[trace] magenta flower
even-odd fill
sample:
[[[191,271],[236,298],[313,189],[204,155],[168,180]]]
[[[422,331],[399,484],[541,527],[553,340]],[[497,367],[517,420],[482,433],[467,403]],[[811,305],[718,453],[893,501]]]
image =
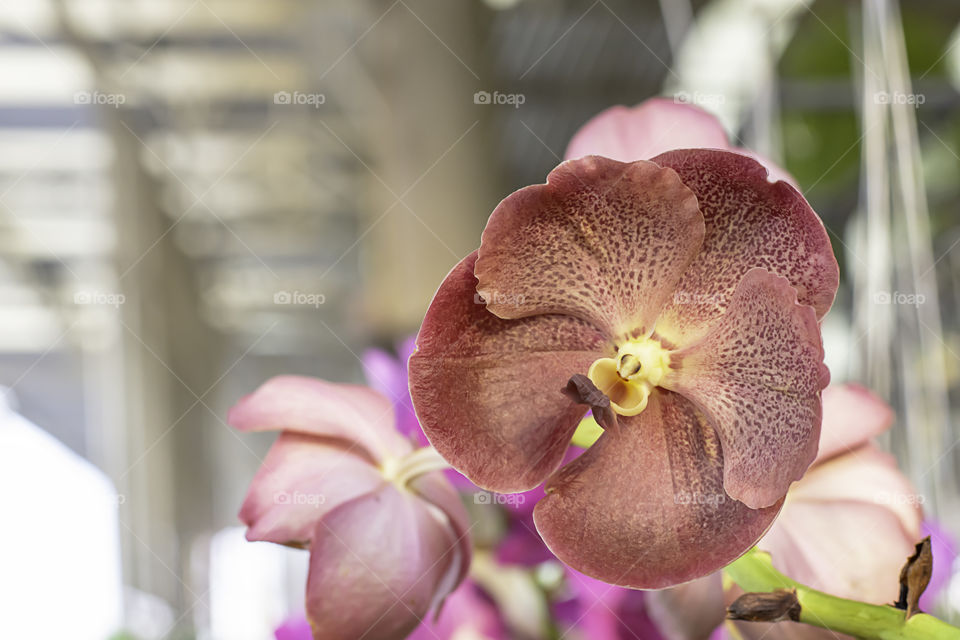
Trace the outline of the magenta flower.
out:
[[[490,216],[479,249],[455,267],[441,285],[427,313],[410,364],[411,393],[423,430],[442,455],[479,486],[498,492],[526,491],[546,481],[547,496],[536,505],[535,520],[539,533],[556,556],[582,573],[610,583],[653,590],[715,572],[747,550],[770,526],[792,481],[799,479],[816,455],[821,413],[820,391],[827,383],[818,321],[832,304],[839,271],[823,225],[800,194],[785,182],[770,183],[763,165],[742,154],[723,150],[683,149],[627,164],[595,155],[564,162],[551,173],[546,184],[527,187],[507,197]],[[608,397],[620,427],[607,430],[590,450],[557,471],[584,408],[560,392],[574,374],[584,374]]]
[[[232,408],[227,420],[241,431],[280,430],[280,434],[253,481],[239,516],[248,527],[247,538],[311,549],[305,610],[316,639],[370,639],[402,637],[412,631],[465,577],[472,554],[466,514],[458,495],[440,471],[431,471],[431,449],[417,449],[395,430],[393,405],[385,396],[361,386],[333,384],[309,378],[288,376],[271,379]]]

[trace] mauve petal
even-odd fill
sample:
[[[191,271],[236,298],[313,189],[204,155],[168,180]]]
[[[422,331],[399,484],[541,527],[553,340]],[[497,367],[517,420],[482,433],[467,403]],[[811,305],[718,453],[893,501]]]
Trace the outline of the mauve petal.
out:
[[[443,457],[480,487],[505,494],[535,488],[559,465],[584,409],[560,393],[572,374],[585,372],[595,359],[612,355],[613,347],[600,332],[587,323],[568,316],[546,315],[504,322],[474,301],[476,251],[458,264],[444,280],[428,310],[418,338],[419,349],[409,360],[411,395],[424,432]]]
[[[477,289],[486,301],[488,310],[502,318],[516,318],[559,312],[586,320],[612,338],[627,335],[648,335],[663,305],[671,298],[674,286],[699,249],[704,232],[703,219],[693,193],[683,185],[674,172],[644,161],[626,164],[596,156],[564,162],[550,173],[546,184],[527,187],[511,194],[498,205],[485,227],[474,272],[479,280]]]
[[[921,506],[923,499],[907,478],[900,470],[893,456],[868,443],[846,454],[812,466],[801,481],[792,487],[787,503],[802,501],[817,504],[833,500],[849,502],[857,501],[872,505],[879,505],[897,515],[912,544],[921,538],[922,511]],[[862,531],[855,531],[856,536],[864,535]]]
[[[780,503],[757,511],[727,497],[723,488],[723,455],[715,432],[693,405],[678,395],[658,390],[651,395],[647,408],[637,416],[620,418],[620,433],[607,432],[581,456],[555,474],[547,483],[547,496],[535,507],[536,526],[553,553],[571,567],[610,584],[646,589],[664,588],[698,578],[722,568],[750,548],[764,533],[779,511]]]
[[[732,295],[727,311],[702,339],[674,353],[663,386],[689,398],[706,414],[719,435],[724,457],[724,488],[731,497],[757,509],[775,503],[785,495],[792,481],[799,480],[816,456],[821,424],[820,392],[829,380],[817,321],[813,309],[796,303],[796,291],[785,279],[761,269],[751,269]]]
[[[718,626],[722,625],[726,617],[726,607],[722,585],[722,575],[720,571],[710,575],[673,588],[646,593],[646,606],[651,618],[657,625],[663,637],[667,640],[707,640]]]
[[[857,501],[838,500],[816,503],[799,500],[788,500],[788,504],[770,532],[758,543],[758,547],[771,553],[773,564],[782,572],[801,583],[837,596],[881,604],[895,601],[899,593],[898,579],[901,566],[913,551],[915,541],[904,529],[896,514],[884,506]]]
[[[786,278],[797,291],[800,304],[813,306],[819,320],[831,306],[839,281],[838,267],[824,225],[798,191],[783,182],[769,183],[765,169],[754,160],[739,154],[713,150],[694,149],[669,152],[653,159],[657,164],[675,169],[683,182],[697,194],[706,227],[702,249],[676,286],[676,291],[657,323],[657,333],[675,344],[684,345],[706,333],[714,320],[723,314],[743,276],[752,268],[760,267]]]
[[[294,546],[305,546],[309,544],[318,520],[324,515],[341,504],[378,487],[384,481],[379,471],[363,458],[360,446],[350,450],[348,443],[291,432],[283,432],[271,448],[252,482],[238,517],[248,526],[247,539],[267,541]]]
[[[398,491],[393,485],[385,484],[380,490],[343,504],[326,515],[318,524],[310,552],[310,567],[307,586],[306,609],[316,640],[392,640],[409,634],[448,593],[442,589],[448,579],[449,566],[456,560],[458,552],[451,530],[423,501],[411,494]]]
[[[228,413],[228,423],[242,431],[282,430],[327,437],[339,438],[358,443],[370,456],[379,461],[387,457],[402,456],[412,450],[412,445],[395,430],[393,405],[388,398],[366,387],[357,385],[337,384],[311,378],[296,376],[280,376],[268,380],[253,393],[241,399]]]
[[[881,399],[868,389],[856,384],[830,385],[822,391],[823,418],[817,462],[824,461],[857,448],[871,438],[884,432],[892,425],[894,418],[893,410]]]
[[[590,155],[598,155],[624,162],[649,159],[666,151],[687,148],[710,148],[725,149],[729,147],[727,135],[719,121],[712,115],[696,106],[664,98],[652,98],[633,107],[617,106],[611,107],[595,116],[579,129],[570,141],[565,154],[565,160]]]
[[[411,490],[426,501],[441,510],[447,518],[459,551],[456,561],[451,567],[449,579],[450,590],[465,579],[469,570],[473,547],[472,540],[469,533],[471,528],[470,519],[459,494],[441,471],[435,471],[415,477],[408,485]]]
[[[507,638],[497,611],[489,599],[484,598],[474,583],[468,582],[463,584],[446,599],[439,616],[435,621],[428,617],[406,640],[506,640]]]

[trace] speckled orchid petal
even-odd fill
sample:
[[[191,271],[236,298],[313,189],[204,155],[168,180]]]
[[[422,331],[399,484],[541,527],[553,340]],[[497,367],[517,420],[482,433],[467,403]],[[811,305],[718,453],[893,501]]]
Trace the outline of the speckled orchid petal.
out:
[[[242,431],[284,430],[319,436],[344,439],[357,444],[376,461],[409,453],[413,446],[394,429],[394,407],[388,398],[368,388],[356,385],[336,384],[316,379],[297,376],[280,376],[268,380],[253,393],[241,399],[228,413],[228,424]]]
[[[784,497],[791,482],[800,478],[816,456],[821,424],[821,391],[829,381],[817,320],[811,307],[797,304],[795,291],[785,279],[761,269],[752,269],[746,274],[732,296],[727,311],[701,340],[674,353],[663,386],[689,398],[707,415],[718,434],[724,453],[724,487],[730,496],[756,509],[772,504]]]
[[[408,635],[447,594],[441,587],[449,578],[449,570],[457,555],[457,546],[443,517],[414,495],[401,491],[386,483],[381,489],[341,505],[319,521],[310,551],[310,566],[307,587],[306,610],[316,640],[390,640]]]
[[[510,322],[500,319],[475,300],[474,253],[457,265],[445,279],[429,308],[418,337],[418,351],[409,359],[410,393],[424,432],[444,458],[482,488],[500,492],[524,491],[539,485],[559,464],[584,410],[560,393],[573,371],[585,371],[598,357],[608,357],[614,352],[603,334],[586,322],[567,316],[543,315]]]
[[[723,487],[723,455],[715,432],[692,404],[677,394],[658,390],[651,395],[647,408],[635,417],[622,417],[620,433],[607,432],[581,456],[557,472],[547,483],[547,496],[537,504],[534,514],[537,528],[554,554],[571,567],[610,584],[654,590],[698,578],[720,569],[751,547],[769,527],[780,508],[780,503],[755,511],[725,495]]]
[[[703,219],[694,196],[671,171],[643,161],[627,164],[595,156],[565,162],[551,172],[546,184],[527,187],[508,196],[493,212],[484,231],[475,270],[478,291],[487,302],[487,309],[501,318],[521,318],[540,314],[561,313],[586,320],[612,337],[649,334],[663,305],[671,298],[675,284],[695,256],[704,233]]]
[[[247,525],[247,539],[267,541],[293,546],[306,546],[310,543],[317,521],[340,504],[373,490],[383,482],[380,472],[365,459],[359,447],[351,450],[348,442],[284,431],[273,445],[253,480],[238,517]]]
[[[725,149],[729,147],[727,135],[719,121],[712,115],[697,106],[678,102],[667,98],[653,98],[633,107],[617,106],[611,107],[596,115],[580,128],[570,141],[565,154],[566,160],[591,155],[598,155],[624,162],[649,159],[668,150],[691,148],[710,148]]]
[[[731,303],[733,293],[742,278],[750,269],[760,267],[786,278],[797,291],[800,304],[813,306],[819,320],[831,306],[839,283],[839,270],[824,226],[801,194],[783,182],[769,183],[765,169],[753,159],[738,154],[714,150],[692,149],[668,152],[653,159],[657,164],[676,170],[683,182],[697,194],[706,225],[706,232],[701,250],[676,286],[673,297],[657,324],[657,333],[675,344],[684,345],[702,336]]]
[[[892,425],[894,418],[893,410],[881,399],[868,389],[856,384],[830,385],[822,392],[823,412],[823,420],[817,462],[821,462],[856,449],[871,438],[884,432]]]

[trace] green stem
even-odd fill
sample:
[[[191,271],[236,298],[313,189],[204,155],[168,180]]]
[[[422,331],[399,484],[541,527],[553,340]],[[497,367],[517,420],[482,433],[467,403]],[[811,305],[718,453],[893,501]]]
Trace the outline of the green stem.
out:
[[[725,573],[744,590],[750,592],[766,592],[786,588],[795,589],[801,606],[800,622],[869,640],[960,640],[960,630],[930,615],[918,613],[906,620],[905,611],[890,606],[874,605],[836,597],[807,587],[785,576],[773,567],[769,554],[752,548],[742,557],[724,569]]]

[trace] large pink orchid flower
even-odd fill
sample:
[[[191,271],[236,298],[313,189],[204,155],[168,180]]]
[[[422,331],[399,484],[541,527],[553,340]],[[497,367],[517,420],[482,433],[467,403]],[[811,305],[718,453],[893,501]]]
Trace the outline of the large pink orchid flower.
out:
[[[566,161],[549,174],[546,184],[523,188],[501,202],[489,219],[479,249],[451,270],[428,309],[410,365],[411,396],[426,435],[443,456],[480,487],[499,492],[522,492],[545,482],[548,495],[535,506],[536,527],[553,553],[572,568],[609,583],[647,589],[663,588],[714,572],[746,551],[771,526],[791,482],[800,478],[816,454],[821,415],[820,391],[828,382],[818,323],[833,302],[839,273],[824,226],[801,195],[785,182],[770,182],[766,168],[747,155],[722,149],[669,150],[648,160],[624,162],[593,155]],[[607,396],[619,422],[582,455],[557,471],[585,409],[560,392],[574,373],[584,375]],[[638,129],[660,132],[672,118],[671,130],[685,132],[685,120],[705,118],[697,108],[658,101],[653,107],[634,110]],[[591,153],[591,135],[603,153],[604,127],[594,126],[588,139],[578,136],[578,153]],[[665,143],[642,148],[649,153],[677,147]],[[660,119],[652,129],[643,124],[653,114]],[[720,147],[718,135],[702,143]]]
[[[287,376],[271,379],[229,411],[228,422],[241,431],[281,430],[254,479],[239,515],[248,528],[247,538],[311,549],[305,610],[316,640],[391,639],[408,635],[465,578],[471,554],[467,515],[458,495],[440,471],[428,471],[430,449],[417,449],[395,429],[393,403],[386,397],[365,387],[337,384],[301,377]]]

